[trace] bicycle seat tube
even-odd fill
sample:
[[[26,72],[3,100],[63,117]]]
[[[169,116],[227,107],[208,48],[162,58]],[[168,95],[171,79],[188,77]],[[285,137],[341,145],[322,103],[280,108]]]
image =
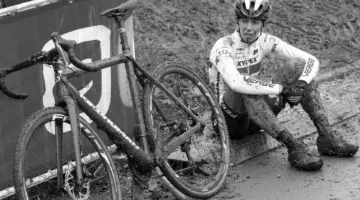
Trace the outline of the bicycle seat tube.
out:
[[[129,83],[130,91],[133,105],[135,114],[135,124],[136,122],[135,128],[137,131],[136,130],[134,134],[139,134],[137,135],[140,139],[140,146],[148,156],[149,154],[148,148],[149,150],[148,144],[146,138],[145,126],[144,121],[144,117],[139,97],[139,92],[136,83],[133,61],[129,59],[125,63],[126,70],[127,72],[127,76]],[[122,49],[122,53],[127,55],[131,55],[131,51],[129,45],[125,27],[125,22],[121,20],[116,16],[113,17],[117,25],[119,36],[118,40],[120,40],[120,44]]]

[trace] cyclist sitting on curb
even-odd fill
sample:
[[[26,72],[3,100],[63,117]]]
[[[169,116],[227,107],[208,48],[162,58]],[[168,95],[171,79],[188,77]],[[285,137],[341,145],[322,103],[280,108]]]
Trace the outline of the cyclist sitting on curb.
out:
[[[235,14],[238,27],[233,34],[220,38],[211,49],[210,58],[212,65],[209,70],[210,81],[214,87],[227,121],[230,136],[234,137],[254,133],[262,129],[271,136],[286,146],[288,150],[288,161],[297,169],[308,171],[315,171],[320,169],[323,164],[319,154],[342,157],[352,156],[358,151],[358,146],[346,142],[339,133],[332,129],[326,116],[324,108],[321,102],[317,84],[313,81],[319,70],[319,62],[314,56],[286,43],[275,36],[262,32],[263,27],[271,12],[271,6],[268,0],[236,0],[234,4]],[[317,144],[318,152],[313,150],[303,142],[294,138],[291,134],[279,121],[276,116],[285,106],[286,101],[291,107],[300,104],[308,114],[318,131]],[[261,68],[261,61],[264,56],[272,53],[276,54],[288,60],[284,68],[280,69],[271,82],[262,81],[257,78]]]

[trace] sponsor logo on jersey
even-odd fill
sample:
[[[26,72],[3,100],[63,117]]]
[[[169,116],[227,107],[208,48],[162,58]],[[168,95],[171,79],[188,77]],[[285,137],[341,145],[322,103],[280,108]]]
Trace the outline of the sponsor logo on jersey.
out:
[[[270,37],[269,42],[273,42],[273,44],[276,40],[274,37]]]
[[[245,51],[244,53],[245,49],[243,48],[236,48],[235,55],[244,55]]]
[[[270,83],[255,79],[252,79],[254,78],[244,76],[244,81],[250,85],[255,84],[268,87],[272,88],[276,85],[271,83]]]
[[[315,59],[311,58],[309,58],[308,63],[306,66],[304,73],[304,76],[308,76],[311,72],[315,62]]]
[[[251,58],[247,60],[238,61],[237,64],[238,67],[246,66],[248,65],[255,64],[257,61],[257,57],[253,57],[255,58]]]
[[[219,62],[219,58],[220,56],[225,57],[231,57],[231,52],[229,50],[225,49],[220,49],[215,53],[217,53],[215,61],[216,66]]]
[[[221,56],[222,55],[231,57],[229,56],[231,56],[231,52],[226,49],[221,49],[217,51],[217,57]]]

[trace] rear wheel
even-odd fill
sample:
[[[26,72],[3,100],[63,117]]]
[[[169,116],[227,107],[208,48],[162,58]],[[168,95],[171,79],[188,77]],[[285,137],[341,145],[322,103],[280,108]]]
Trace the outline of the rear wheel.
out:
[[[222,187],[225,181],[228,172],[229,164],[229,142],[227,129],[224,117],[219,105],[216,99],[204,82],[188,68],[182,65],[174,63],[167,63],[158,67],[155,72],[155,76],[165,87],[185,104],[205,124],[205,128],[199,130],[167,157],[160,165],[162,172],[175,187],[186,195],[196,198],[207,198],[212,196],[218,192]],[[155,135],[157,142],[161,142],[162,146],[166,145],[194,125],[194,122],[190,116],[174,102],[159,88],[153,84],[148,84],[145,89],[144,104],[144,113],[147,130]]]
[[[83,184],[76,184],[75,162],[65,162],[73,159],[74,153],[72,135],[68,114],[63,108],[46,108],[33,114],[27,121],[19,137],[16,145],[13,172],[15,190],[18,199],[85,199],[108,199],[121,200],[121,193],[119,187],[119,181],[117,173],[109,152],[106,146],[101,139],[89,124],[80,117],[81,131],[80,137],[84,180]],[[57,176],[57,152],[56,135],[62,135],[62,151],[63,157],[61,164],[63,172],[58,180]]]

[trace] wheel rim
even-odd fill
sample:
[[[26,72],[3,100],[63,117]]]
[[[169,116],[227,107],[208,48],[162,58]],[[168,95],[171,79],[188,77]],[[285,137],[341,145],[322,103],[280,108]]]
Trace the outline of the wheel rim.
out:
[[[225,179],[228,168],[228,147],[223,144],[228,144],[225,129],[220,132],[215,132],[216,126],[213,126],[213,116],[217,116],[217,120],[222,127],[224,122],[221,113],[218,109],[212,109],[211,105],[215,103],[211,95],[206,92],[202,83],[190,77],[177,74],[165,73],[160,76],[160,82],[180,98],[184,99],[184,101],[199,117],[206,125],[203,131],[197,133],[189,140],[190,144],[182,148],[188,149],[188,153],[180,148],[170,154],[162,167],[164,171],[173,177],[172,183],[176,182],[182,188],[182,192],[192,195],[197,194],[201,196],[211,195],[218,191],[219,187]],[[167,141],[164,138],[171,142],[171,138],[167,138],[170,133],[175,130],[174,125],[178,128],[181,123],[191,126],[192,121],[186,120],[186,114],[181,112],[174,102],[167,98],[165,94],[157,88],[153,86],[151,94],[151,99],[157,104],[151,104],[150,108],[151,112],[150,120],[152,124],[153,132],[157,134],[157,140]],[[164,120],[163,115],[157,108],[166,110],[165,114],[168,121]],[[188,157],[193,158],[194,162],[189,161]],[[182,73],[182,71],[171,71],[175,73]],[[213,114],[218,113],[218,115]]]

